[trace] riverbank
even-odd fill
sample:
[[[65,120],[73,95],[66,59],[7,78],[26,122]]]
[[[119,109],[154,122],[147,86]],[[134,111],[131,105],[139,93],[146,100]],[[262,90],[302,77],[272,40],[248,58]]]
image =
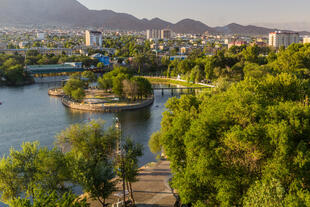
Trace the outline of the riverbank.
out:
[[[65,94],[62,88],[53,88],[48,90],[48,95],[50,96],[61,97],[65,96]]]

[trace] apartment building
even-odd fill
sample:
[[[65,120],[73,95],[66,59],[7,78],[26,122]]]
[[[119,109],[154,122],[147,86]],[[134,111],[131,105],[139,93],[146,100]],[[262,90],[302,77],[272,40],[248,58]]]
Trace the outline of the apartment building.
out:
[[[148,39],[169,39],[171,38],[172,34],[171,30],[167,29],[161,29],[163,30],[155,29],[150,29],[146,31],[147,40]]]
[[[287,47],[292,44],[295,43],[299,43],[299,33],[289,32],[276,31],[269,34],[269,46],[272,46],[276,48],[283,47],[281,46]]]
[[[98,31],[94,31],[86,30],[85,34],[85,38],[86,46],[97,47],[102,47],[102,41],[103,43],[102,37],[102,33]]]

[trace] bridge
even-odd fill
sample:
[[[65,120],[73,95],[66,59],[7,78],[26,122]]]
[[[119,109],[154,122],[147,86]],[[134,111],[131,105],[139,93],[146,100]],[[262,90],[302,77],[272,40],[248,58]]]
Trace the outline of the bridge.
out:
[[[196,93],[194,92],[198,90],[201,91],[206,89],[210,89],[212,87],[206,86],[204,86],[200,87],[165,87],[153,88],[154,92],[156,90],[158,91],[159,89],[162,93],[163,96],[165,91],[170,91],[171,95],[175,95],[173,94],[178,91],[178,93],[183,94],[189,94]]]
[[[111,69],[107,67],[105,68],[83,68],[81,63],[66,63],[64,64],[44,65],[34,65],[26,66],[26,71],[32,75],[40,75],[51,74],[70,73],[78,72],[91,71],[96,73],[109,72],[110,70]]]

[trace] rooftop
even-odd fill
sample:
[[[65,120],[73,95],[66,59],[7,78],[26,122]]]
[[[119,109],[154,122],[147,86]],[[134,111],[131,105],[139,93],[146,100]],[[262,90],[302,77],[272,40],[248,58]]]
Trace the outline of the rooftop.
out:
[[[272,34],[300,34],[298,32],[294,32],[284,31],[276,31],[274,32],[269,33]]]

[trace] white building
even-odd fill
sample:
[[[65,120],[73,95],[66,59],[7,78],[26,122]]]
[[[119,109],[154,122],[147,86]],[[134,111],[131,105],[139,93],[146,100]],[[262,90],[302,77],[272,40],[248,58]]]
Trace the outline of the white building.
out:
[[[172,34],[171,30],[167,29],[163,29],[162,31],[161,29],[161,39],[170,39],[172,35],[170,34]]]
[[[37,35],[37,40],[45,40],[45,33],[42,32],[38,32]]]
[[[304,38],[303,36],[303,44],[310,43],[310,37],[309,36],[305,36]]]
[[[147,39],[160,39],[161,37],[161,30],[155,29],[150,29],[146,31],[147,37]]]
[[[148,40],[153,39],[153,40],[162,39],[170,39],[172,35],[172,34],[171,30],[167,29],[161,29],[163,30],[155,29],[150,29],[146,31],[146,35]]]
[[[285,32],[277,31],[269,34],[269,46],[274,46],[272,47],[278,48],[282,46],[287,47],[292,44],[295,43],[299,43],[299,34],[297,33],[289,32]]]
[[[19,48],[24,49],[28,44],[29,46],[29,42],[27,41],[23,41],[19,43]]]
[[[98,31],[94,31],[86,30],[85,34],[85,38],[86,46],[97,47],[102,47],[102,33]]]

